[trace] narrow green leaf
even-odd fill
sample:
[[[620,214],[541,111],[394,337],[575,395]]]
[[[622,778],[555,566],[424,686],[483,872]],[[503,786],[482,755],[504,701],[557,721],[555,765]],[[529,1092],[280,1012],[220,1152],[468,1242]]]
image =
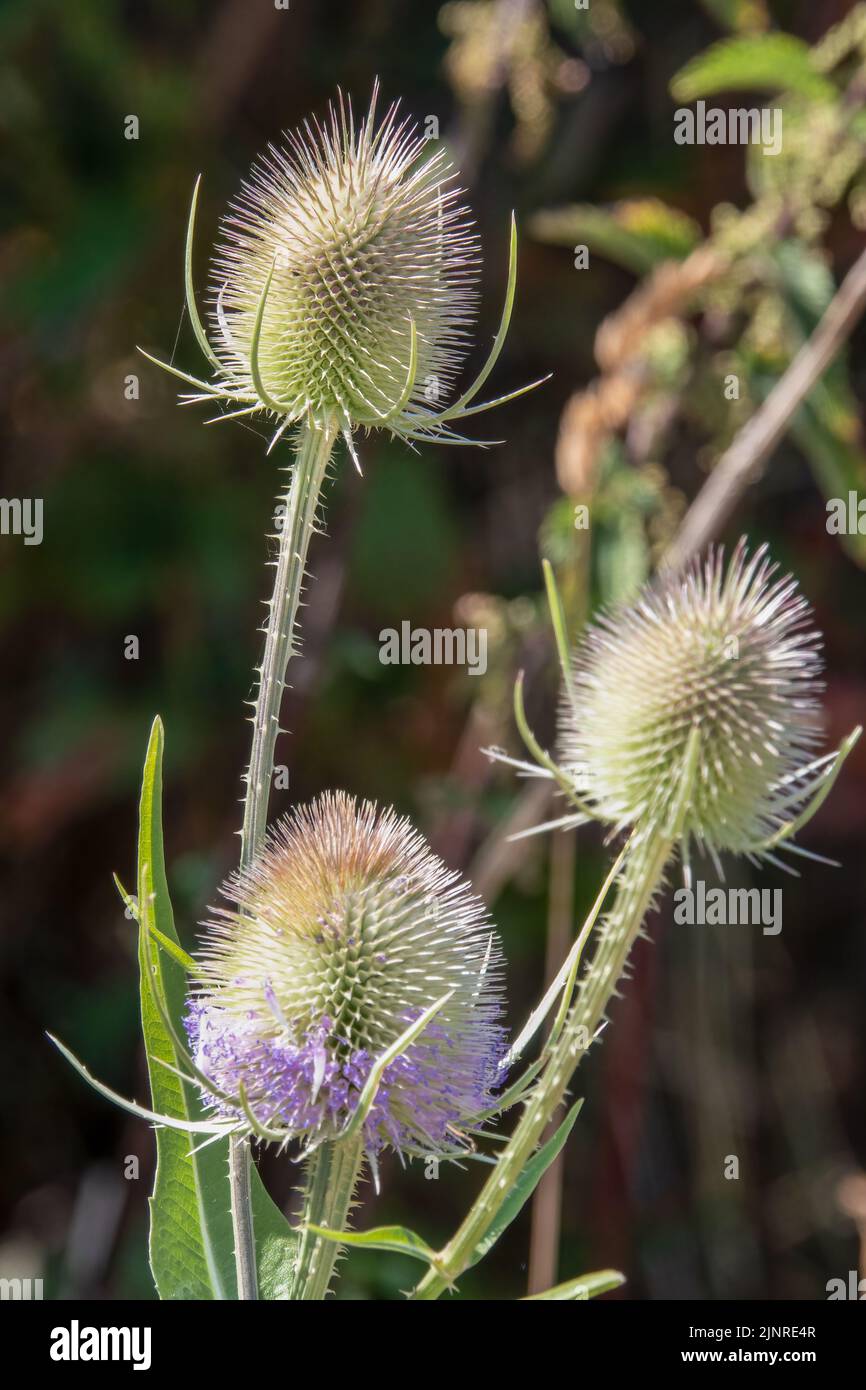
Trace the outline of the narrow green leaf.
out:
[[[383,1250],[407,1255],[434,1266],[437,1258],[436,1252],[417,1234],[405,1227],[397,1225],[382,1226],[361,1232],[332,1230],[311,1223],[306,1228],[318,1237],[351,1247]]]
[[[808,46],[801,40],[783,32],[723,39],[696,56],[673,77],[670,87],[674,99],[687,103],[720,92],[747,90],[791,91],[815,100],[833,100],[838,94],[835,85],[813,67]]]
[[[490,1250],[505,1230],[516,1218],[530,1197],[549,1166],[553,1163],[567,1141],[583,1103],[581,1098],[572,1108],[553,1136],[539,1148],[523,1169],[509,1196],[500,1208],[488,1229],[476,1246],[466,1267],[470,1268],[479,1262]]]
[[[519,1301],[565,1301],[586,1300],[615,1289],[625,1283],[625,1276],[616,1270],[601,1270],[574,1278],[540,1293],[526,1297]]]
[[[161,1299],[232,1300],[237,1297],[227,1164],[228,1140],[221,1139],[191,1153],[194,1142],[188,1133],[164,1128],[157,1129],[157,1174],[151,1204],[150,1260]],[[204,1118],[196,1088],[182,1081],[170,1068],[185,1069],[161,1014],[157,998],[179,1033],[187,989],[186,973],[179,963],[161,949],[154,934],[178,946],[165,871],[161,811],[163,728],[158,717],[153,724],[145,763],[140,809],[138,894],[142,1021],[154,1110],[194,1124]],[[296,1248],[295,1235],[253,1170],[253,1203],[258,1252],[260,1294],[265,1299],[285,1299]]]
[[[268,1193],[253,1162],[251,1182],[253,1221],[256,1245],[257,1273],[260,1299],[268,1301],[284,1301],[289,1300],[294,1267],[297,1259],[298,1237],[279,1208]]]
[[[543,558],[542,566],[551,621],[553,627],[563,684],[571,700],[572,697],[572,667],[568,628],[564,607],[557,583],[554,569],[549,559]]]
[[[175,942],[164,935],[159,929],[152,925],[151,934],[156,942],[189,974],[195,974],[200,973],[194,959]],[[117,874],[114,873],[113,880],[130,919],[139,922],[139,913],[137,899],[127,892]]]

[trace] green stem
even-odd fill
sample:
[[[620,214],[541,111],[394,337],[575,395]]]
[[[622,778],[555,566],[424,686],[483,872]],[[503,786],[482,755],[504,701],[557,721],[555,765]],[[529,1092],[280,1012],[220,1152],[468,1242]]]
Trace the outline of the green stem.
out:
[[[247,868],[259,854],[265,840],[276,741],[280,731],[279,720],[289,661],[296,648],[295,631],[310,538],[315,528],[316,514],[337,428],[332,422],[320,429],[308,422],[302,426],[289,489],[285,496],[273,593],[268,603],[269,612],[254,715],[250,761],[247,773],[241,844],[241,868]],[[232,1216],[239,1301],[258,1299],[255,1245],[251,1197],[251,1157],[248,1139],[237,1139],[229,1143],[229,1172]]]
[[[248,867],[261,850],[265,838],[275,750],[288,663],[296,648],[296,624],[310,538],[313,533],[321,492],[336,433],[335,425],[320,429],[306,422],[302,428],[290,486],[285,497],[273,594],[268,602],[269,614],[254,714],[250,762],[246,777],[246,791],[241,839],[241,868]]]
[[[252,1159],[249,1144],[244,1138],[232,1137],[229,1141],[229,1181],[238,1295],[239,1300],[251,1301],[258,1299],[258,1289],[250,1188]]]
[[[519,1122],[466,1219],[410,1296],[417,1300],[435,1300],[467,1269],[480,1240],[486,1235],[494,1219],[541,1140],[548,1121],[563,1100],[577,1066],[600,1026],[673,850],[674,840],[670,835],[656,830],[637,837],[626,859],[612,909],[603,926],[598,946],[563,1031],[527,1101]]]
[[[308,1162],[302,1232],[295,1275],[293,1298],[299,1301],[322,1301],[327,1294],[336,1260],[341,1247],[337,1243],[315,1235],[307,1229],[308,1224],[341,1231],[345,1228],[355,1188],[363,1163],[363,1135],[352,1139],[322,1144],[313,1154]]]

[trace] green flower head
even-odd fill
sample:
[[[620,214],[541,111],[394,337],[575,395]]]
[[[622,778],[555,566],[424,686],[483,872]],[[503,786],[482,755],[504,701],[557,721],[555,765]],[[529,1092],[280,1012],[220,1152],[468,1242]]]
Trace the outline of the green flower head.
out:
[[[720,548],[684,573],[647,586],[632,605],[603,615],[578,647],[560,710],[561,767],[592,814],[617,827],[666,823],[678,815],[681,837],[691,836],[710,852],[761,853],[770,848],[826,772],[825,760],[811,761],[819,737],[820,635],[793,578],[777,578],[764,546],[750,556],[741,540],[726,568]]]
[[[340,94],[325,122],[311,121],[268,149],[255,163],[224,218],[211,264],[208,333],[199,317],[192,285],[192,246],[199,183],[193,197],[187,241],[186,272],[187,303],[195,335],[215,375],[209,383],[167,367],[198,390],[186,400],[213,400],[232,405],[231,416],[266,412],[277,424],[277,436],[295,420],[342,430],[355,459],[353,430],[382,427],[405,439],[468,443],[452,429],[456,421],[512,398],[531,386],[481,405],[470,405],[496,361],[507,331],[516,284],[516,234],[512,218],[511,253],[505,307],[491,355],[472,387],[448,405],[459,368],[471,346],[478,295],[480,243],[443,150],[433,150],[413,122],[399,118],[396,104],[377,122],[377,86],[365,118],[357,124],[349,101]]]
[[[504,1047],[501,1023],[502,962],[498,940],[483,905],[456,874],[448,871],[404,818],[338,793],[321,796],[275,826],[261,855],[223,887],[232,908],[217,910],[208,925],[201,957],[201,973],[191,997],[188,1030],[208,1100],[220,1116],[248,1123],[253,1134],[285,1143],[296,1137],[313,1146],[362,1124],[368,1154],[388,1145],[403,1152],[462,1152],[459,1131],[490,1105]]]

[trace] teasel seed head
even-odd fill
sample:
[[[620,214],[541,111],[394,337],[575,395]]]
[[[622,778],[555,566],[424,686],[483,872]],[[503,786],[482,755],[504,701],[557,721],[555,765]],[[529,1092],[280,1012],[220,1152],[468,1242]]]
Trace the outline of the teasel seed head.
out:
[[[427,155],[425,143],[408,121],[399,122],[394,106],[377,127],[374,100],[367,117],[356,130],[350,105],[341,99],[326,124],[305,125],[305,135],[290,134],[283,148],[272,147],[257,161],[223,224],[211,271],[212,338],[226,374],[252,388],[250,365],[256,320],[265,285],[270,280],[258,348],[261,373],[270,394],[295,415],[307,410],[321,418],[336,408],[351,420],[372,425],[388,414],[405,389],[410,356],[411,323],[417,339],[417,374],[407,406],[424,406],[425,381],[434,378],[446,391],[464,354],[477,300],[479,246],[467,208],[461,205],[442,151]]]
[[[413,1043],[387,1064],[363,1126],[365,1146],[372,1155],[385,1145],[407,1153],[460,1152],[459,1129],[489,1105],[504,1047],[501,1013],[501,953],[484,907],[458,875],[446,869],[407,820],[342,793],[328,793],[279,822],[258,859],[223,887],[232,908],[217,910],[206,928],[200,976],[191,998],[187,1028],[197,1068],[214,1086],[207,1100],[222,1115],[238,1115],[241,1089],[249,1116],[271,1135],[300,1139],[308,1146],[339,1138],[351,1120],[375,1062],[437,1001],[446,1001]]]
[[[560,709],[560,758],[577,791],[600,819],[617,825],[660,826],[672,817],[688,776],[680,830],[711,852],[762,853],[807,799],[826,770],[810,760],[820,732],[818,716],[821,639],[793,577],[778,579],[764,545],[750,556],[742,539],[726,568],[721,548],[693,563],[686,573],[648,585],[633,604],[602,616],[579,646]],[[686,774],[690,747],[695,748],[695,766]]]
[[[496,361],[508,330],[516,283],[516,229],[512,218],[509,272],[503,315],[489,359],[471,387],[449,404],[457,373],[471,345],[480,265],[480,243],[448,161],[393,104],[377,122],[378,83],[365,118],[357,125],[350,102],[341,92],[326,121],[309,120],[258,159],[224,219],[211,263],[208,334],[199,316],[192,281],[193,242],[199,183],[194,188],[187,238],[186,302],[196,337],[215,375],[205,382],[165,363],[157,363],[197,388],[186,402],[212,400],[234,407],[217,419],[267,412],[278,426],[272,443],[295,421],[342,430],[357,464],[353,430],[383,427],[404,439],[470,443],[453,429],[455,422],[518,396],[539,382],[480,405],[470,405]]]

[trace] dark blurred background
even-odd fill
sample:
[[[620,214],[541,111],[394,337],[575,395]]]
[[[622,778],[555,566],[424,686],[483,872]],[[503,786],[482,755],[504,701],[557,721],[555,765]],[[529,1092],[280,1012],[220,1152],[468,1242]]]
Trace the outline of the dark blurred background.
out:
[[[265,458],[266,431],[235,422],[205,427],[202,408],[178,409],[174,382],[135,354],[139,344],[198,374],[202,366],[182,309],[183,239],[193,178],[204,172],[196,274],[201,287],[215,222],[258,150],[344,88],[364,107],[374,78],[423,123],[432,117],[462,172],[485,248],[478,365],[501,311],[510,208],[522,227],[513,330],[492,382],[498,393],[552,371],[545,387],[477,423],[498,448],[409,450],[380,436],[360,441],[363,480],[342,454],[328,501],[327,537],[315,541],[302,657],[293,664],[278,760],[290,766],[290,790],[274,793],[273,815],[327,787],[344,787],[409,812],[449,864],[469,873],[491,903],[509,959],[509,1022],[519,1027],[598,886],[610,854],[592,833],[506,842],[506,832],[557,813],[533,787],[488,763],[481,746],[517,747],[510,714],[513,676],[525,668],[530,718],[544,741],[552,736],[557,667],[541,594],[540,552],[555,561],[575,631],[597,603],[626,596],[652,568],[713,462],[780,373],[863,245],[863,8],[831,0],[594,1],[583,11],[567,0],[293,0],[286,10],[267,0],[6,0],[0,11],[2,497],[45,499],[43,544],[0,536],[2,961],[0,1275],[43,1276],[49,1296],[152,1297],[145,1246],[153,1135],[87,1090],[44,1039],[60,1034],[108,1085],[144,1100],[134,936],[110,877],[133,881],[138,781],[151,718],[166,722],[166,843],[176,920],[186,945],[236,856],[251,679],[268,580],[264,539],[289,445]],[[784,931],[674,926],[669,895],[653,919],[605,1041],[578,1075],[585,1101],[562,1175],[560,1278],[605,1265],[627,1272],[626,1299],[825,1298],[827,1280],[857,1268],[866,1216],[866,951],[864,873],[866,758],[859,747],[802,842],[843,867],[806,863],[799,882],[767,868],[758,886],[784,888]],[[825,499],[866,485],[859,406],[866,377],[866,332],[862,327],[720,539],[747,533],[798,575],[827,637],[827,738],[837,742],[866,708],[864,540],[827,534]],[[825,86],[780,61],[778,81],[756,72],[750,100],[784,100],[792,143],[778,169],[738,147],[694,148],[674,144],[672,77],[725,35],[758,42],[776,28],[811,46],[840,24],[815,61]],[[557,1184],[531,1217],[528,1209],[461,1291],[469,1298],[515,1298],[556,1265]],[[479,1186],[480,1170],[443,1170],[435,1183],[388,1160],[374,1221],[405,1221],[434,1242],[449,1234]],[[405,619],[421,627],[486,626],[490,666],[483,681],[449,667],[382,666],[378,632]],[[399,1257],[354,1254],[345,1262],[340,1297],[395,1298],[410,1276]],[[286,1201],[297,1178],[289,1162],[264,1161],[270,1190]],[[592,524],[575,530],[574,506],[586,502]],[[723,393],[730,372],[743,386],[736,402]],[[586,244],[590,265],[577,270],[574,246]]]

